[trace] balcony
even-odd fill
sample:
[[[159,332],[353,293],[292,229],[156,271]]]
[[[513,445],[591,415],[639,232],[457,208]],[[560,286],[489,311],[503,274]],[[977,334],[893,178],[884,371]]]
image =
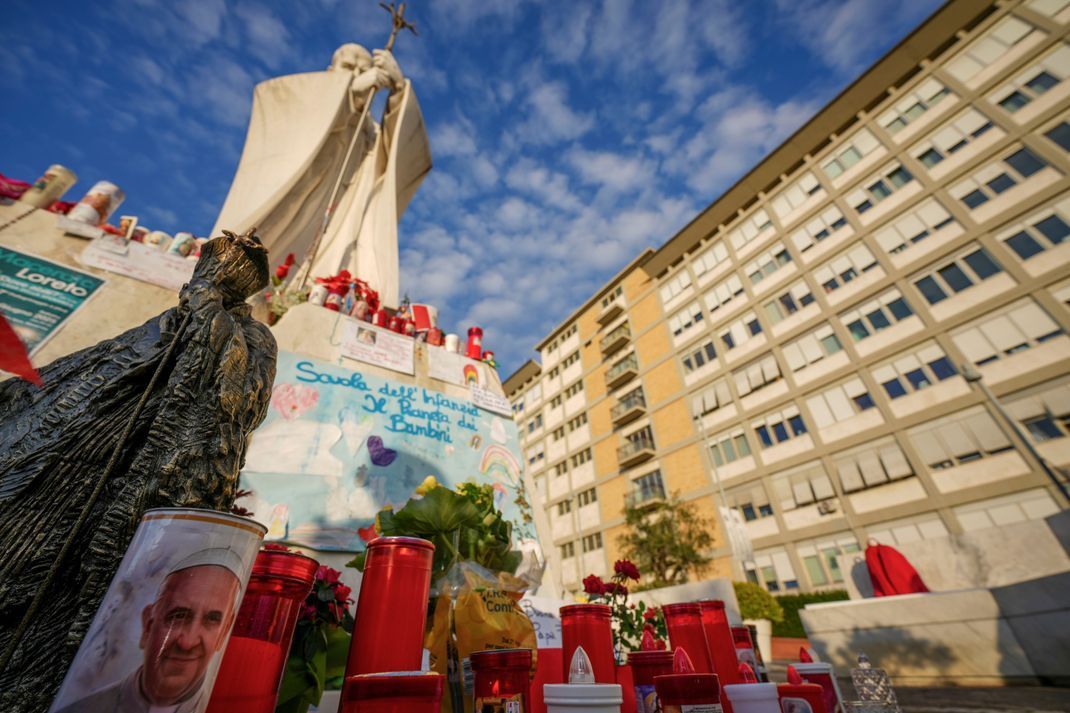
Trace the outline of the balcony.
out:
[[[624,309],[621,297],[617,297],[603,308],[596,320],[600,325],[605,326],[623,313]]]
[[[619,447],[617,451],[618,463],[621,468],[628,468],[653,458],[655,454],[655,450],[653,439],[648,437],[630,439],[627,443]]]
[[[666,498],[664,487],[659,483],[649,487],[639,487],[633,488],[632,492],[625,494],[625,507],[630,509],[643,507],[664,501]]]
[[[638,361],[636,355],[632,353],[620,361],[610,367],[605,374],[605,381],[608,389],[613,389],[628,382],[638,374]]]
[[[646,412],[646,405],[645,398],[641,390],[637,389],[622,398],[611,410],[611,419],[615,426],[621,426],[634,420]]]
[[[630,327],[625,323],[615,329],[600,341],[600,347],[603,355],[605,356],[615,352],[628,343],[631,338],[631,334]]]

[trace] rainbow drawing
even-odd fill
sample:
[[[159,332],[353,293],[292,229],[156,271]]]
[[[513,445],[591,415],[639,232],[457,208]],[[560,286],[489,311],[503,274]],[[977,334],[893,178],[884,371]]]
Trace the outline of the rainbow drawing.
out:
[[[491,444],[483,452],[480,464],[480,474],[495,478],[500,482],[504,482],[517,487],[520,483],[521,469],[520,463],[510,450],[500,444]]]
[[[479,373],[477,367],[472,364],[465,364],[463,368],[464,379],[466,386],[479,385]]]

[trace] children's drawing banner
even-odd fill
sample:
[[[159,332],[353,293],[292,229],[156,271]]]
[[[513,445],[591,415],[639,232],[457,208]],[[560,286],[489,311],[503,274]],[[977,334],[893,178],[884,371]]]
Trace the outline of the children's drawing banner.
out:
[[[294,353],[280,352],[269,414],[252,438],[240,486],[254,493],[238,501],[269,527],[268,540],[280,540],[321,550],[362,550],[362,534],[369,539],[375,514],[387,504],[400,508],[429,474],[448,487],[470,480],[494,485],[497,505],[514,524],[514,545],[527,550],[539,550],[527,495],[523,483],[517,429],[512,420],[478,407],[471,400],[356,371]]]

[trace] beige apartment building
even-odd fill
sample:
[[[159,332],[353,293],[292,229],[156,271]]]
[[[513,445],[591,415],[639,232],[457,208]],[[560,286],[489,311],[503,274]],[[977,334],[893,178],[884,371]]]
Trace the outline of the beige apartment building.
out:
[[[713,575],[752,579],[775,593],[843,586],[836,555],[862,550],[870,538],[892,545],[1044,517],[1068,505],[1053,482],[1070,459],[1070,0],[981,1],[950,1],[659,249],[643,252],[536,346],[542,363],[527,362],[505,383],[521,432],[524,456],[551,527],[551,560],[567,590],[577,591],[583,576],[611,572],[626,503],[641,505],[674,493],[699,505],[718,525]]]

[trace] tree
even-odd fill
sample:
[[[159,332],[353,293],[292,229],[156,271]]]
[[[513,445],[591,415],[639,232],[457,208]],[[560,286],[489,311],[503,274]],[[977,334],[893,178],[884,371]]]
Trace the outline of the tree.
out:
[[[698,513],[694,504],[681,502],[675,494],[667,500],[626,507],[624,512],[627,531],[617,539],[624,555],[636,563],[645,576],[644,588],[654,588],[687,583],[691,571],[700,576],[708,569],[711,558],[702,553],[713,546],[714,538],[711,532],[712,521]]]

